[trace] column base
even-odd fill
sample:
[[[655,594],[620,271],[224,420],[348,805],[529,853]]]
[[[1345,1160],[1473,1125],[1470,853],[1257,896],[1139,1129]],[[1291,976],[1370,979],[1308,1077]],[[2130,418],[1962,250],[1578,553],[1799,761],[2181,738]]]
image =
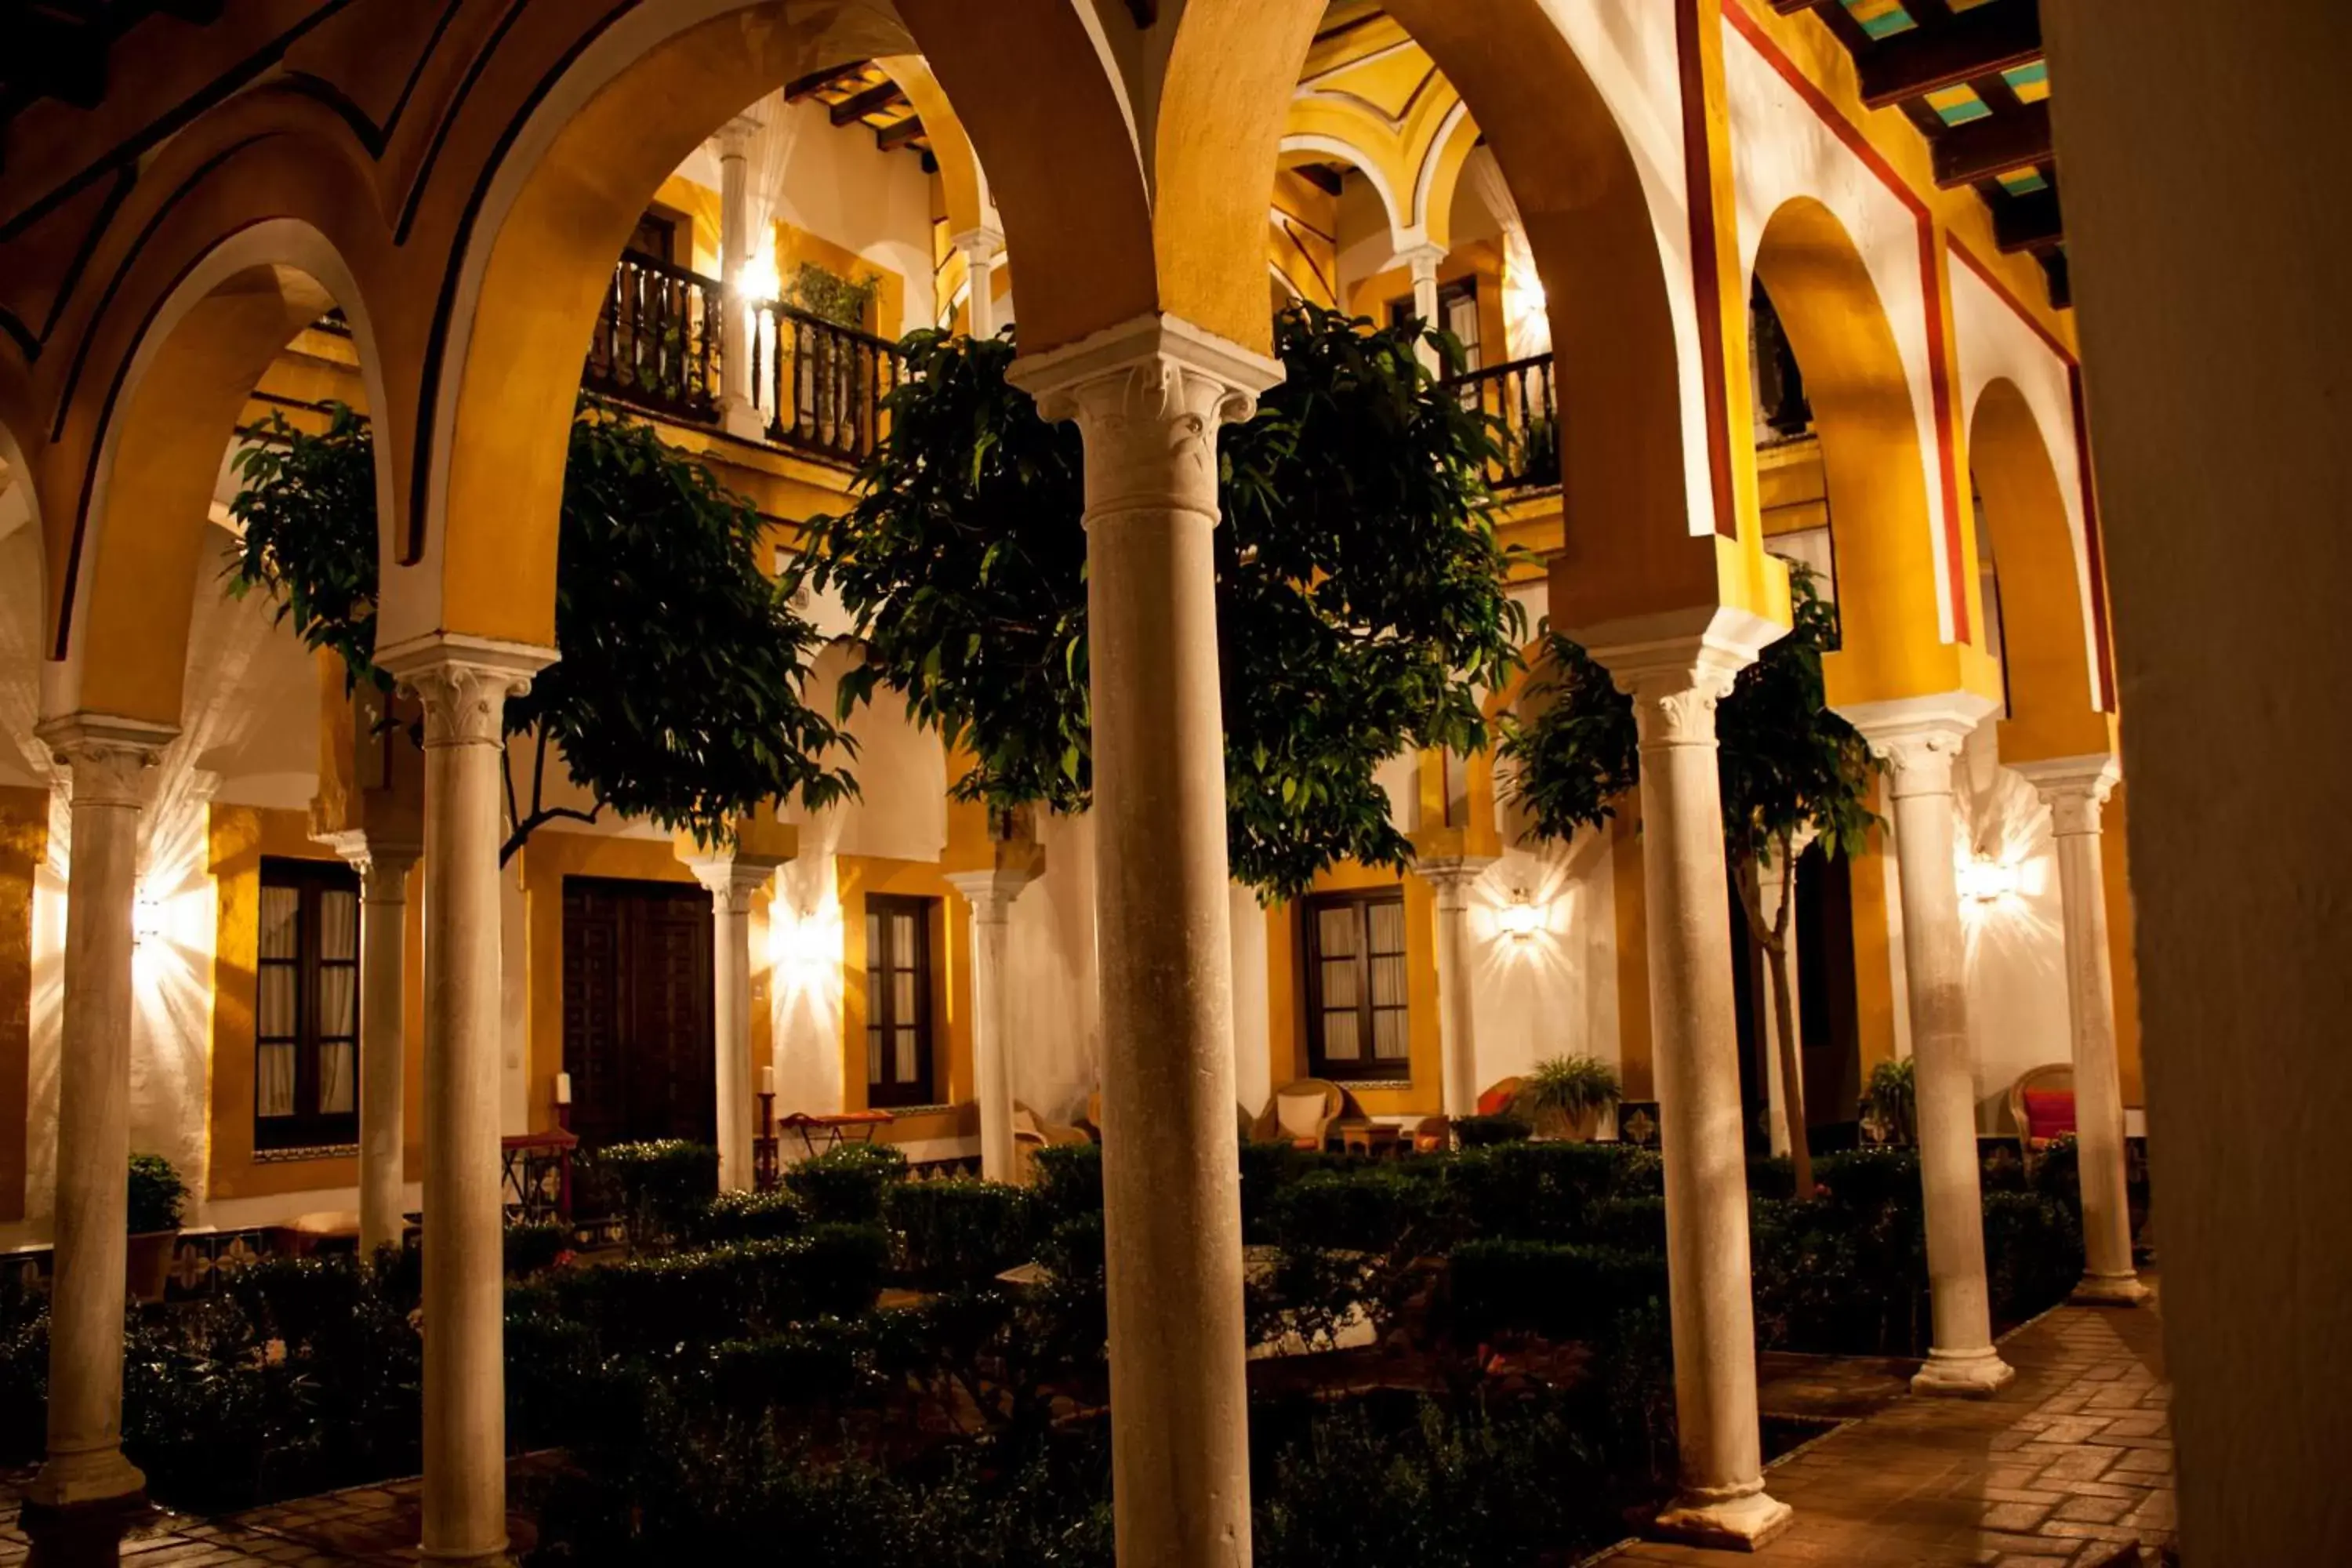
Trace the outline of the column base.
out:
[[[2154,1292],[2134,1274],[2105,1275],[2086,1273],[2068,1298],[2069,1304],[2082,1306],[2131,1308],[2138,1306],[2150,1299]]]
[[[144,1506],[145,1475],[125,1458],[117,1446],[48,1457],[25,1489],[26,1503],[48,1510],[79,1509],[89,1505],[122,1501],[134,1506]]]
[[[2015,1370],[1990,1349],[1977,1352],[1953,1352],[1931,1349],[1927,1362],[1912,1379],[1911,1389],[1915,1394],[1967,1397],[1985,1397],[2008,1385],[2015,1378]]]
[[[1653,1521],[1652,1532],[1665,1538],[1706,1548],[1753,1552],[1760,1549],[1786,1530],[1793,1519],[1792,1509],[1764,1492],[1759,1482],[1757,1489],[1731,1498],[1712,1497],[1701,1491],[1685,1491]]]
[[[510,1542],[503,1538],[495,1547],[481,1549],[418,1547],[418,1557],[422,1563],[454,1568],[516,1568],[518,1560],[510,1549]]]

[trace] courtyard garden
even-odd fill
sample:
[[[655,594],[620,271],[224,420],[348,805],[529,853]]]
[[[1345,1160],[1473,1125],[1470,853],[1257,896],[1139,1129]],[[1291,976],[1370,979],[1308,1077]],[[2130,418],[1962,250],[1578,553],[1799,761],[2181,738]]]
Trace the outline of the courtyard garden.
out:
[[[798,1562],[1111,1563],[1100,1150],[1086,1144],[1044,1150],[1032,1187],[914,1178],[888,1147],[849,1146],[791,1168],[778,1192],[718,1195],[712,1151],[667,1142],[607,1150],[588,1178],[627,1219],[628,1246],[575,1257],[561,1226],[511,1228],[506,1338],[509,1447],[541,1456],[517,1494],[539,1522],[533,1563],[595,1564],[716,1560],[788,1541]],[[1359,1554],[1394,1563],[1569,1563],[1622,1534],[1672,1489],[1674,1442],[1661,1161],[1633,1145],[1528,1141],[1505,1139],[1459,1152],[1378,1160],[1254,1143],[1241,1147],[1253,1373],[1251,1426],[1257,1560],[1285,1565]],[[126,1325],[124,1444],[161,1502],[202,1514],[412,1473],[419,1468],[420,1257],[415,1247],[376,1258],[265,1258],[204,1303],[134,1310]],[[1900,1148],[1820,1155],[1811,1194],[1797,1195],[1785,1160],[1749,1167],[1758,1335],[1763,1348],[1859,1355],[1920,1355],[1927,1346],[1927,1284],[1916,1154]],[[2082,1265],[2069,1149],[2035,1163],[1987,1163],[1985,1218],[1996,1327],[2009,1327],[2063,1300]],[[0,1463],[37,1458],[47,1358],[44,1305],[30,1296],[0,1304]],[[1768,1447],[1811,1434],[1767,1431]]]

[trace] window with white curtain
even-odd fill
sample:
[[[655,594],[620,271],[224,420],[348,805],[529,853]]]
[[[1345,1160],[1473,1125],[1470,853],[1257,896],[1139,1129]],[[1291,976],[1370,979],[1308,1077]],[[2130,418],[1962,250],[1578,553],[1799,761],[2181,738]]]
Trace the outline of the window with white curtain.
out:
[[[1400,1079],[1411,1077],[1405,919],[1402,888],[1393,887],[1316,896],[1303,901],[1302,928],[1309,1027],[1307,1060],[1311,1076],[1332,1079]]]
[[[875,1109],[936,1104],[940,1097],[934,1073],[931,930],[940,901],[932,899],[868,894],[866,900],[866,950],[867,1104]]]
[[[357,877],[340,862],[266,858],[262,865],[257,919],[255,1026],[255,1148],[261,1151],[348,1146],[357,1142],[360,901]]]

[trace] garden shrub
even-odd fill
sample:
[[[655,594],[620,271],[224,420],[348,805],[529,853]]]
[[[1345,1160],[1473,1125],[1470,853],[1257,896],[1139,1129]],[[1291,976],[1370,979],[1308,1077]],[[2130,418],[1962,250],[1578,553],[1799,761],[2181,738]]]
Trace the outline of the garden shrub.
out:
[[[1462,1149],[1484,1148],[1494,1144],[1526,1141],[1532,1136],[1533,1125],[1520,1118],[1505,1113],[1466,1116],[1454,1119],[1452,1124],[1455,1138]]]
[[[0,1277],[0,1469],[37,1462],[44,1449],[48,1345],[47,1298],[23,1288],[13,1270]]]
[[[885,1190],[905,1180],[908,1163],[904,1153],[890,1144],[848,1143],[833,1148],[788,1168],[782,1177],[786,1187],[802,1200],[813,1222],[870,1226],[881,1220]]]
[[[906,1275],[910,1283],[931,1289],[982,1285],[1005,1269],[1031,1260],[1035,1242],[1034,1210],[1028,1193],[1022,1188],[967,1179],[900,1183],[885,1190],[883,1205],[884,1223],[900,1237]]]
[[[610,1145],[587,1157],[591,1185],[609,1185],[628,1226],[633,1245],[646,1246],[682,1235],[695,1215],[717,1194],[718,1152],[714,1147],[675,1138]]]
[[[1532,1333],[1555,1341],[1589,1340],[1606,1330],[1621,1311],[1652,1299],[1666,1299],[1664,1258],[1603,1247],[1507,1238],[1480,1238],[1460,1244],[1452,1254],[1450,1276],[1454,1328],[1463,1342],[1485,1342],[1508,1331]]]
[[[509,1225],[503,1234],[504,1268],[509,1277],[525,1278],[554,1266],[572,1246],[572,1227],[555,1220]]]
[[[1465,1152],[1445,1164],[1444,1178],[1466,1223],[1481,1236],[1570,1241],[1577,1237],[1591,1205],[1605,1197],[1637,1193],[1645,1182],[1635,1171],[1640,1152],[1621,1144],[1530,1142],[1504,1143]]]
[[[685,1345],[710,1341],[714,1332],[755,1332],[827,1314],[849,1315],[872,1307],[888,1262],[888,1239],[877,1227],[821,1225],[800,1237],[740,1243],[565,1271],[551,1276],[550,1289],[556,1311],[588,1327],[609,1353],[667,1354]]]
[[[128,1171],[127,1230],[132,1235],[178,1230],[182,1226],[187,1187],[171,1161],[156,1154],[136,1153],[130,1156]]]
[[[1609,1197],[1593,1204],[1589,1210],[1584,1232],[1593,1245],[1636,1252],[1665,1254],[1667,1236],[1664,1199],[1661,1196]]]
[[[805,1233],[810,1223],[807,1206],[797,1194],[788,1191],[751,1192],[738,1191],[720,1193],[690,1217],[685,1237],[691,1245],[707,1246],[738,1241],[782,1239]]]
[[[762,1338],[728,1341],[713,1348],[708,1363],[707,1381],[715,1404],[747,1411],[762,1411],[779,1407],[827,1406],[875,1390],[880,1381],[874,1367],[874,1336],[862,1321],[821,1319]]]
[[[1086,1213],[1100,1213],[1103,1204],[1100,1145],[1090,1142],[1052,1145],[1035,1150],[1032,1157],[1033,1184],[1030,1190],[1040,1212],[1040,1225],[1047,1228]]]
[[[1438,1183],[1398,1162],[1383,1162],[1349,1168],[1316,1170],[1278,1189],[1268,1200],[1260,1233],[1276,1246],[1336,1249],[1389,1255],[1409,1242],[1438,1242],[1449,1195]]]
[[[1992,1316],[1997,1331],[2012,1327],[2063,1301],[2081,1279],[2084,1265],[2081,1230],[2074,1212],[2063,1204],[2034,1193],[1986,1193],[1983,1201],[1988,1285]]]

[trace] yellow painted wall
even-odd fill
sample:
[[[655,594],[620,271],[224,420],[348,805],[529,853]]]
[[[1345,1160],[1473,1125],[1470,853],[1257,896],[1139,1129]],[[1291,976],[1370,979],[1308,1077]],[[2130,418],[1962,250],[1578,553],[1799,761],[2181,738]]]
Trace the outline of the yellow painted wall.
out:
[[[216,883],[217,917],[214,972],[208,1192],[215,1199],[257,1197],[356,1184],[359,1176],[356,1154],[314,1159],[256,1159],[254,1145],[255,1024],[260,862],[264,856],[335,863],[339,858],[310,837],[308,817],[300,812],[216,804],[210,808],[209,868]],[[422,872],[411,875],[407,906],[404,1089],[406,1179],[422,1175],[423,977]]]
[[[0,1223],[23,1219],[26,1184],[33,914],[36,878],[47,854],[49,792],[33,787],[0,787]]]
[[[1405,921],[1410,1088],[1362,1089],[1343,1085],[1368,1116],[1435,1115],[1442,1108],[1441,1067],[1433,892],[1426,882],[1409,875],[1402,879]],[[1305,990],[1300,967],[1303,942],[1298,905],[1282,902],[1267,909],[1269,1061],[1275,1088],[1308,1075]],[[1401,879],[1386,868],[1368,868],[1352,863],[1332,868],[1315,879],[1314,892],[1398,886]]]
[[[938,1084],[944,1110],[922,1114],[896,1116],[877,1136],[892,1142],[956,1137],[976,1131],[971,1029],[971,925],[968,909],[946,879],[941,867],[934,863],[845,855],[837,858],[837,884],[843,913],[842,1102],[846,1110],[866,1110],[866,1034],[868,1007],[866,985],[866,900],[868,893],[919,897],[939,900],[932,922],[934,1072],[944,1067],[944,1081]]]

